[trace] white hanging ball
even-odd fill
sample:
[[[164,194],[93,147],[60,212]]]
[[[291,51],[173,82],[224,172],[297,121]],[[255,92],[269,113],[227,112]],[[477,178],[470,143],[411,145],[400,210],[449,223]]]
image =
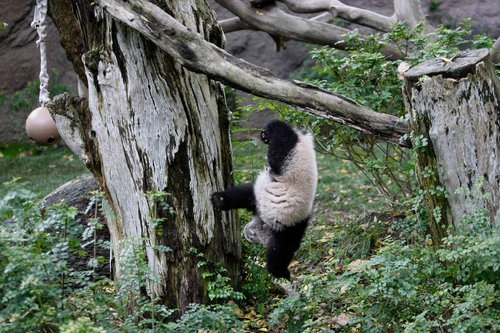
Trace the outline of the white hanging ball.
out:
[[[30,113],[26,121],[25,127],[29,138],[38,144],[43,145],[50,145],[56,143],[60,140],[60,136],[57,129],[56,125],[47,108],[45,107],[39,107]]]

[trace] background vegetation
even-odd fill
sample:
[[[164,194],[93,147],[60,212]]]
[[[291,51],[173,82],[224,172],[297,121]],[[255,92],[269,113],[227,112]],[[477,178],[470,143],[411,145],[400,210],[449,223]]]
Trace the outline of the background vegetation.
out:
[[[86,270],[76,270],[71,263],[88,246],[110,247],[96,238],[94,230],[102,227],[97,220],[85,226],[75,222],[77,210],[62,203],[40,211],[36,201],[72,177],[85,172],[79,161],[64,147],[40,148],[24,144],[5,144],[0,147],[0,332],[358,332],[500,332],[500,305],[498,301],[500,282],[500,231],[498,225],[489,225],[483,211],[471,212],[463,222],[469,226],[466,234],[452,233],[437,251],[429,241],[425,214],[421,214],[421,197],[414,181],[413,165],[414,151],[384,144],[329,122],[268,101],[259,100],[255,106],[231,106],[234,112],[233,133],[239,130],[239,119],[248,113],[265,107],[278,111],[283,119],[312,130],[317,137],[319,180],[315,216],[292,266],[293,284],[272,280],[265,270],[262,247],[244,242],[243,276],[240,289],[234,290],[218,263],[209,262],[199,253],[191,250],[187,255],[196,256],[209,290],[210,305],[193,304],[180,319],[176,309],[169,309],[144,295],[148,280],[156,279],[145,262],[143,251],[131,242],[123,244],[123,265],[127,278],[117,285],[94,271],[98,257],[89,258]],[[378,52],[385,41],[397,42],[408,54],[408,62],[415,63],[437,56],[450,56],[466,43],[470,25],[466,24],[455,29],[440,27],[431,42],[418,27],[411,31],[398,24],[391,34],[377,35],[348,54],[325,48],[312,51],[318,65],[299,74],[301,78],[348,96],[371,108],[404,117],[396,68],[400,63],[386,61]],[[233,141],[236,182],[252,180],[265,164],[265,147],[255,141]],[[492,40],[480,36],[467,43],[467,47],[489,46]],[[92,203],[103,200],[102,194],[93,193]],[[240,212],[241,221],[249,221],[248,213]],[[356,42],[357,34],[346,36]],[[129,311],[131,303],[138,311]]]

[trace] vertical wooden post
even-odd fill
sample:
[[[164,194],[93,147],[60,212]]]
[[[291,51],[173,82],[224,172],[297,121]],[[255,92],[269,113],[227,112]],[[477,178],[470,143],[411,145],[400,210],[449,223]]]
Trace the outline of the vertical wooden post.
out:
[[[459,228],[465,214],[483,209],[487,211],[491,222],[500,223],[500,108],[499,104],[500,84],[495,74],[488,49],[461,52],[450,58],[438,58],[416,66],[405,73],[404,91],[406,108],[410,116],[410,127],[413,138],[422,138],[428,142],[427,146],[418,149],[417,174],[419,183],[424,192],[425,202],[430,213],[430,226],[434,243],[438,245],[445,234],[448,226]]]

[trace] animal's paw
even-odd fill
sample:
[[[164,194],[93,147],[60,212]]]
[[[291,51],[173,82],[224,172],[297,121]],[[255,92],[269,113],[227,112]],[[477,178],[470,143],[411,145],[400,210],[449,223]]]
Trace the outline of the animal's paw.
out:
[[[216,192],[212,194],[211,200],[214,207],[221,210],[227,209],[226,206],[227,206],[225,194],[224,192]]]
[[[268,245],[272,236],[272,231],[268,227],[264,225],[260,219],[254,218],[252,221],[245,225],[243,232],[244,237],[250,242],[257,243],[264,245]]]
[[[270,139],[268,134],[265,129],[263,130],[262,130],[260,135],[263,142],[267,144],[271,143],[270,142]]]

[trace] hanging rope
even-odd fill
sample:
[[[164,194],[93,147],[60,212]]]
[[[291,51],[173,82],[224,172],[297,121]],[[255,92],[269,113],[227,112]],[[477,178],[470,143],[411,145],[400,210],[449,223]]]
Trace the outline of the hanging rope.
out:
[[[49,99],[49,94],[48,87],[49,77],[47,69],[46,44],[45,42],[47,34],[47,0],[37,0],[35,8],[34,18],[31,26],[36,29],[39,37],[36,43],[40,50],[40,87],[39,102],[41,106],[45,106]]]

